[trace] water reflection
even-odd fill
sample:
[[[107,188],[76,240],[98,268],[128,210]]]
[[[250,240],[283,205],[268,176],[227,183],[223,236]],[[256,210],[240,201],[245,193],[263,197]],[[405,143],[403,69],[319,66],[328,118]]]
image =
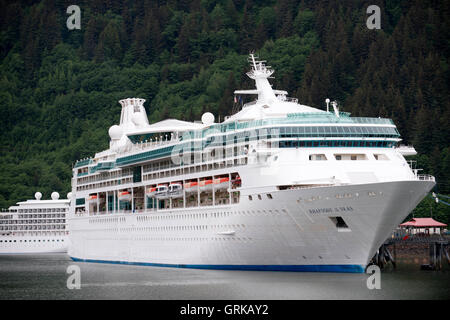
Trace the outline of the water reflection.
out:
[[[245,299],[404,299],[450,299],[450,269],[446,264],[443,271],[420,271],[420,264],[412,260],[398,260],[396,270],[389,266],[383,269],[381,276],[381,290],[369,290],[366,285],[368,274],[312,273],[276,272],[234,271],[182,269],[87,263],[75,263],[62,253],[58,255],[34,255],[0,256],[0,299]],[[81,290],[68,290],[66,284],[69,275],[65,272],[70,264],[79,265],[81,272]]]

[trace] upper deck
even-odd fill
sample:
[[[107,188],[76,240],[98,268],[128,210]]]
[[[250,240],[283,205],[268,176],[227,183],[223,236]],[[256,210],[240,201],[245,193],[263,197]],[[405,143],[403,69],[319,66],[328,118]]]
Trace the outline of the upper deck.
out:
[[[173,157],[174,153],[181,151],[188,154],[211,152],[211,149],[221,149],[220,153],[227,154],[227,148],[247,146],[253,141],[264,141],[269,148],[285,148],[294,147],[298,148],[317,147],[389,147],[393,147],[401,140],[400,135],[391,119],[362,117],[350,117],[349,113],[340,111],[333,102],[333,111],[326,111],[299,104],[297,100],[288,98],[286,91],[272,89],[268,79],[274,72],[261,61],[257,61],[255,55],[250,55],[251,70],[247,75],[255,81],[256,90],[236,90],[235,94],[257,95],[257,99],[242,106],[240,111],[228,117],[221,123],[215,123],[213,114],[207,113],[203,116],[201,123],[167,119],[150,125],[143,105],[144,99],[133,98],[121,100],[122,110],[120,124],[112,126],[109,131],[111,140],[109,149],[96,154],[94,158],[77,161],[74,166],[74,176],[80,177],[103,172],[138,163]]]

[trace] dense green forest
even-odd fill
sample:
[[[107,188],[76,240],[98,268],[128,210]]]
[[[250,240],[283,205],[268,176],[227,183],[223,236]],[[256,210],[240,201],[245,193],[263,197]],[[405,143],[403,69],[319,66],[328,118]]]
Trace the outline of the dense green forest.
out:
[[[75,160],[89,156],[108,147],[108,128],[119,121],[120,107],[118,100],[129,97],[143,97],[150,121],[157,121],[169,117],[198,121],[204,111],[209,111],[222,118],[234,111],[233,90],[254,87],[246,75],[248,52],[253,51],[275,68],[274,88],[286,90],[303,104],[325,109],[325,98],[338,100],[341,110],[351,112],[353,116],[389,117],[395,121],[405,144],[413,144],[418,152],[414,159],[425,172],[435,175],[438,181],[436,191],[442,194],[450,195],[450,103],[449,99],[450,1],[406,0],[379,1],[333,0],[320,1],[312,0],[200,0],[134,1],[128,0],[1,1],[0,22],[0,130],[1,138],[0,161],[0,207],[7,207],[17,201],[31,198],[38,189],[47,199],[55,189],[64,195],[70,190],[71,167]],[[429,216],[431,211],[442,221],[450,222],[449,207],[428,198],[415,211],[416,216]],[[74,3],[81,8],[81,30],[68,30],[66,8]],[[368,6],[374,4],[381,8],[381,29],[369,30],[366,25]]]

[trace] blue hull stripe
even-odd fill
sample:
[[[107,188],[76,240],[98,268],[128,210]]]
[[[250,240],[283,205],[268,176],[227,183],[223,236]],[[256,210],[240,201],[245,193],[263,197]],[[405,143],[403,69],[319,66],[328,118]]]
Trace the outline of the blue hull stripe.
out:
[[[328,272],[351,273],[364,273],[365,267],[361,265],[207,265],[199,264],[201,265],[189,264],[170,264],[156,263],[138,262],[116,261],[85,259],[70,257],[73,261],[80,262],[106,263],[111,264],[134,265],[144,266],[163,267],[185,268],[198,269],[232,270],[264,271],[284,271],[307,272]]]

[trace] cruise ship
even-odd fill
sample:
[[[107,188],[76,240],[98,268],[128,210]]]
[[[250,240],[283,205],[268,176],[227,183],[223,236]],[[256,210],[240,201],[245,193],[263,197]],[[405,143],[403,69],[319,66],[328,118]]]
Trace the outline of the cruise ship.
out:
[[[67,252],[68,244],[68,233],[66,219],[69,212],[70,199],[59,199],[59,193],[53,192],[51,196],[52,200],[41,200],[42,196],[41,192],[36,192],[35,196],[35,200],[29,200],[17,203],[17,205],[9,207],[7,211],[0,212],[0,254],[41,253],[63,253]],[[71,196],[69,192],[68,198]]]
[[[249,95],[255,99],[241,106],[237,112],[216,123],[214,115],[207,111],[199,121],[191,122],[171,119],[149,124],[144,105],[145,99],[130,98],[119,101],[122,107],[120,123],[109,128],[110,147],[91,158],[79,160],[73,167],[72,194],[69,219],[70,238],[69,255],[75,261],[209,269],[341,272],[363,272],[370,260],[395,227],[405,218],[435,185],[434,177],[422,174],[411,167],[404,157],[416,153],[413,147],[399,147],[400,135],[391,119],[351,117],[349,113],[340,111],[336,102],[326,99],[326,110],[319,109],[300,104],[285,91],[273,89],[269,81],[274,71],[253,55],[249,55],[250,70],[247,74],[256,84],[255,90],[235,90],[235,96]]]

